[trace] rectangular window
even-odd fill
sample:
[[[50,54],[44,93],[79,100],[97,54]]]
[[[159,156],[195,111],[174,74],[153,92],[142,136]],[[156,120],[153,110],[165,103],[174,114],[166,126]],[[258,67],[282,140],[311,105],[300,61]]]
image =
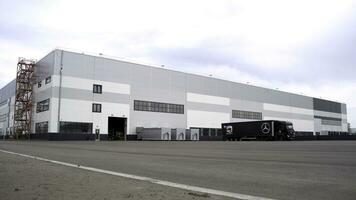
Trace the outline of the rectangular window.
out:
[[[326,125],[337,126],[341,126],[342,124],[342,122],[337,120],[332,120],[322,119],[321,122],[321,124]]]
[[[102,93],[102,85],[94,84],[93,87],[93,93],[103,94]]]
[[[101,112],[101,104],[99,104],[93,103],[92,106],[92,112],[102,113]]]
[[[314,116],[314,118],[321,119],[321,124],[324,125],[339,126],[343,125],[342,124],[342,119],[340,118],[327,117],[319,116]]]
[[[257,120],[262,120],[262,113],[258,112],[245,111],[239,110],[232,110],[232,118],[250,119]]]
[[[45,84],[47,84],[51,82],[51,76],[47,77],[45,80]]]
[[[37,103],[36,111],[37,113],[49,110],[50,99],[45,99],[47,100],[44,100],[40,102]]]
[[[39,89],[42,85],[42,81],[39,81],[37,84],[37,85]]]
[[[60,133],[70,133],[87,134],[91,134],[92,132],[92,128],[93,124],[92,123],[88,123],[72,122],[65,122],[61,121],[60,124]]]
[[[35,125],[35,133],[48,133],[48,121],[44,122],[36,123]]]
[[[184,114],[184,105],[174,104],[164,103],[158,102],[142,101],[138,100],[134,100],[134,110],[139,111],[159,112],[165,113]]]

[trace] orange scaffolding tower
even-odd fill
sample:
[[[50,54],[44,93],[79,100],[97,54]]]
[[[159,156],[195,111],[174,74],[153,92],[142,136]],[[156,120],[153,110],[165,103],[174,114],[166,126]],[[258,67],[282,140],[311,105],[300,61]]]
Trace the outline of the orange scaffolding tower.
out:
[[[30,60],[23,58],[19,58],[17,65],[16,84],[15,100],[14,121],[14,132],[17,139],[20,137],[25,137],[29,138],[31,132],[32,114],[32,108],[33,104],[32,99],[33,89],[33,85],[35,81],[34,73],[36,60]]]

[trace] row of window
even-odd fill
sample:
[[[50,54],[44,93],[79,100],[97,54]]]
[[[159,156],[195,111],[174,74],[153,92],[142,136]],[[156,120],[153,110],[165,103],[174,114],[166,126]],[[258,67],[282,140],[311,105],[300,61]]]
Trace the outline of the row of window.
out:
[[[72,122],[65,122],[61,121],[60,124],[60,133],[92,133],[92,123],[88,123]],[[48,121],[44,121],[46,122],[40,122],[35,124],[35,133],[48,133]]]
[[[46,122],[40,122],[35,124],[35,133],[47,133],[48,131],[48,121],[44,121]]]
[[[37,103],[36,111],[37,113],[49,110],[50,99],[46,99],[46,100],[41,101]]]
[[[330,136],[347,136],[350,134],[347,132],[333,132],[329,131],[328,134]]]
[[[7,100],[3,100],[5,101],[0,102],[0,106],[6,105],[7,104]]]
[[[232,110],[232,118],[250,119],[258,120],[262,120],[262,113],[260,112],[243,111],[241,111],[243,110]]]
[[[322,125],[326,125],[337,126],[341,126],[342,124],[342,122],[337,120],[322,119],[321,122]]]
[[[93,124],[94,123],[90,123],[72,122],[67,122],[61,121],[60,124],[60,133],[86,133],[91,134],[93,129],[92,130]]]
[[[191,127],[191,129],[198,129],[199,131],[199,135],[202,136],[222,136],[222,130],[218,128],[203,128],[195,127]]]
[[[321,119],[321,124],[324,125],[339,126],[343,125],[342,124],[342,119],[340,118],[327,117],[321,116],[316,116],[318,115],[314,116],[314,118]]]
[[[8,114],[4,114],[0,115],[0,122],[6,121],[7,115]]]
[[[47,77],[45,80],[45,84],[49,84],[51,81],[51,76]],[[37,85],[39,89],[42,85],[42,81],[39,81],[37,84]]]
[[[158,102],[144,101],[134,100],[134,110],[139,111],[160,112],[167,113],[184,114],[184,105],[176,104],[162,103]],[[233,110],[232,113],[232,118],[252,119],[261,120],[262,120],[262,113],[256,112],[245,111],[237,110]],[[50,101],[51,100],[47,99],[45,100],[37,103],[37,107],[36,111],[37,113],[49,110],[49,105]],[[92,112],[101,113],[102,111],[102,104],[94,103],[92,105]]]
[[[184,105],[172,104],[155,102],[141,101],[135,100],[134,103],[134,110],[143,111],[158,112],[171,113],[180,114],[184,114]],[[102,111],[102,104],[94,103],[92,105],[92,112],[101,113]]]
[[[46,100],[41,101],[37,103],[36,111],[37,113],[42,112],[49,110],[50,99],[46,99]],[[102,107],[102,105],[101,104],[93,103],[92,106],[92,112],[96,112],[101,113]]]
[[[134,110],[139,111],[159,112],[167,113],[184,114],[184,105],[176,104],[162,103],[158,102],[144,101],[134,100]]]

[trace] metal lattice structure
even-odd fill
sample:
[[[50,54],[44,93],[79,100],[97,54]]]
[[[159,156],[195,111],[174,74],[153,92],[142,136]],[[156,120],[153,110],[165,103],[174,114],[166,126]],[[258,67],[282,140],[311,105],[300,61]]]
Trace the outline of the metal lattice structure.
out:
[[[33,85],[35,81],[34,72],[35,65],[36,61],[34,60],[30,60],[23,58],[19,58],[17,66],[16,85],[15,101],[14,122],[14,132],[17,139],[23,136],[29,138],[31,132],[32,114],[32,108],[33,102],[32,104]]]

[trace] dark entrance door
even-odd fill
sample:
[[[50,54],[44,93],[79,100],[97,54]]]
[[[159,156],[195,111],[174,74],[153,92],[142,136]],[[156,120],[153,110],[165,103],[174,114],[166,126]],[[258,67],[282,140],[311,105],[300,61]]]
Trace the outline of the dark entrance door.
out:
[[[111,140],[126,140],[127,122],[127,118],[115,117],[108,117],[108,139]]]

